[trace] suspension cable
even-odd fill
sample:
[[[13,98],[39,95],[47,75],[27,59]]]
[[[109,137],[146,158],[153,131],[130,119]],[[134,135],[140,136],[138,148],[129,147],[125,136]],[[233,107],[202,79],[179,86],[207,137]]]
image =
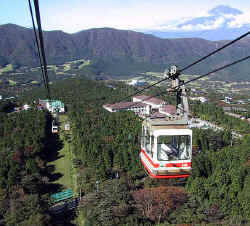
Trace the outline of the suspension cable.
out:
[[[189,83],[197,80],[204,77],[216,72],[217,72],[231,66],[244,61],[250,58],[250,54],[249,56],[242,58],[229,64],[225,65],[210,72],[193,79],[192,79],[177,86],[173,87],[173,89],[178,89],[180,86],[185,85]],[[146,101],[154,97],[157,97],[163,94],[165,94],[169,92],[170,91],[164,91],[162,92],[161,92],[157,94],[146,98],[140,101],[141,102]],[[135,102],[128,106],[131,107],[132,107],[139,103],[137,102]]]
[[[47,95],[49,100],[51,99],[50,97],[50,93],[49,82],[47,70],[47,64],[45,52],[43,36],[41,22],[39,6],[39,4],[38,0],[33,0],[34,2],[35,9],[36,15],[36,19],[38,27],[39,40],[40,42],[41,52],[43,63],[44,73],[45,77],[45,81],[47,89]]]
[[[214,54],[229,46],[243,38],[250,34],[250,31],[246,33],[235,39],[230,42],[219,48],[207,55],[198,60],[191,64],[187,66],[180,70],[180,72],[181,72],[189,68],[202,61]]]
[[[187,69],[200,62],[204,60],[210,56],[216,53],[229,46],[243,38],[250,34],[250,31],[246,33],[237,38],[221,47],[218,49],[205,56],[191,64],[187,66],[180,70],[180,72],[181,72]],[[133,96],[141,93],[147,89],[149,89],[163,82],[164,81],[168,80],[170,78],[164,78],[159,81],[152,84],[146,87],[139,91],[133,93],[133,94],[126,96],[128,97],[123,98],[120,100],[118,101],[120,102],[129,98]]]
[[[32,21],[33,29],[35,37],[35,43],[34,43],[37,47],[39,61],[42,74],[42,78],[45,88],[47,89],[45,81],[45,77],[44,70],[42,64],[42,62],[41,55],[40,50],[41,52],[39,44],[36,30],[34,20],[33,12],[30,0],[28,0],[30,13]]]
[[[250,58],[250,54],[249,56],[242,58],[229,64],[225,65],[210,72],[200,76],[196,78],[190,80],[186,82],[184,82],[184,85],[199,79],[209,75],[216,72],[224,69],[231,66],[246,60]]]

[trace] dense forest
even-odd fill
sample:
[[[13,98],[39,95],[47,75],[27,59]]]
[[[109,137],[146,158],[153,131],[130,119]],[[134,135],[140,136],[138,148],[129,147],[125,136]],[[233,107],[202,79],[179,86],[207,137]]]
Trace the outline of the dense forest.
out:
[[[46,189],[49,179],[46,174],[47,174],[45,151],[47,147],[46,141],[48,140],[49,136],[47,125],[50,119],[48,112],[42,111],[31,110],[18,113],[7,113],[11,105],[10,103],[1,103],[0,122],[0,208],[0,225],[6,225],[10,226],[19,225],[49,225],[50,219],[48,212],[48,190]]]
[[[235,218],[236,217],[242,220],[242,222],[250,218],[249,197],[249,178],[250,180],[249,161],[250,150],[249,146],[250,136],[245,136],[242,143],[238,146],[228,147],[216,152],[209,152],[207,151],[195,157],[193,163],[193,170],[192,175],[189,179],[186,187],[188,191],[190,191],[195,199],[199,204],[199,208],[207,209],[209,217],[213,219],[226,217],[230,216]]]
[[[242,139],[232,144],[231,139],[231,130],[237,130],[247,135],[249,127],[245,122],[237,121],[229,116],[225,116],[222,110],[213,105],[197,104],[192,106],[193,113],[207,120],[215,121],[227,129],[220,131],[193,129],[193,143],[195,148],[192,164],[193,172],[190,178],[183,180],[174,179],[161,181],[153,180],[147,176],[139,160],[141,119],[131,112],[109,113],[102,108],[103,104],[117,101],[134,92],[134,88],[130,87],[118,82],[111,82],[112,86],[104,82],[97,82],[84,79],[70,79],[65,81],[61,81],[51,86],[52,98],[61,100],[66,104],[67,112],[72,128],[69,139],[73,149],[74,157],[73,161],[77,171],[77,189],[82,195],[77,214],[85,217],[85,226],[89,225],[161,225],[189,223],[194,224],[238,224],[250,222],[250,202],[248,195],[250,188],[249,160],[250,152],[249,144],[250,137],[246,135]],[[51,120],[48,112],[35,110],[37,101],[46,97],[44,90],[38,89],[25,94],[16,104],[30,103],[34,110],[8,114],[2,113],[0,128],[1,140],[1,185],[1,212],[2,220],[8,225],[33,225],[25,222],[38,222],[41,226],[53,221],[53,216],[48,215],[48,190],[41,183],[50,183],[47,178],[47,169],[46,165],[48,160],[45,156],[50,135],[48,124]],[[174,103],[173,97],[160,96],[170,103]],[[3,112],[10,107],[0,106]],[[150,92],[156,94],[160,89],[154,89]],[[23,208],[17,207],[23,204]]]

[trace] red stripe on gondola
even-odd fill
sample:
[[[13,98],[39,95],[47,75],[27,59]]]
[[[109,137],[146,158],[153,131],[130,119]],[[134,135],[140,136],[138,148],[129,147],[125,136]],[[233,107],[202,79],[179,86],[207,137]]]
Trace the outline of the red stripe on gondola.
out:
[[[188,162],[184,163],[168,163],[164,165],[167,167],[191,167],[191,162]]]
[[[150,163],[154,168],[157,168],[161,165],[159,164],[154,163],[151,159],[145,152],[142,148],[141,151]]]
[[[144,167],[150,175],[152,177],[157,179],[172,178],[185,178],[190,176],[189,174],[175,175],[156,175],[152,173],[143,161],[141,158],[141,161]]]

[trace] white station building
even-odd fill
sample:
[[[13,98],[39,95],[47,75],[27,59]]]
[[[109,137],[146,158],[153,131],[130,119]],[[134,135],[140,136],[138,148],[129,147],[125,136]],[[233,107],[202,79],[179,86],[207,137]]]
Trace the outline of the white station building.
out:
[[[110,112],[128,111],[134,111],[135,113],[140,114],[146,115],[150,114],[150,106],[147,105],[143,103],[125,102],[118,102],[120,103],[110,104],[103,105],[103,108],[109,111]]]
[[[150,106],[152,111],[153,110],[159,111],[159,109],[163,107],[163,106],[167,104],[166,102],[162,100],[157,98],[144,95],[139,95],[141,96],[137,96],[133,97],[133,102],[140,102]]]

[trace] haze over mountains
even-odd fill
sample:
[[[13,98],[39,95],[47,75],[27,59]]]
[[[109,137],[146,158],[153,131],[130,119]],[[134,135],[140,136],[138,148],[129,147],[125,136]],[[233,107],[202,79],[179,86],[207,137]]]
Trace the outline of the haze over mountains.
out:
[[[119,30],[108,28],[86,30],[72,34],[68,34],[61,31],[44,31],[45,46],[48,64],[61,64],[67,61],[78,59],[89,59],[92,63],[89,67],[96,70],[97,73],[117,75],[135,75],[136,72],[155,71],[163,71],[165,67],[171,64],[175,64],[181,67],[185,66],[225,44],[225,41],[213,42],[198,38],[180,39],[164,39],[158,38],[152,35],[131,31]],[[34,45],[34,35],[31,29],[26,28],[11,24],[0,25],[0,65],[3,66],[7,64],[11,64],[19,66],[30,66],[39,65],[35,46]],[[202,74],[250,54],[250,38],[245,38],[232,46],[224,50],[186,72],[191,74]],[[250,79],[249,62],[245,62],[221,72],[217,75],[224,75],[223,79]]]
[[[237,9],[228,6],[220,5],[208,11],[206,16],[193,18],[192,19],[182,18],[176,21],[164,24],[161,25],[154,29],[144,30],[143,32],[155,35],[155,36],[163,38],[193,38],[193,37],[216,41],[221,40],[228,40],[233,39],[250,30],[250,16]]]

